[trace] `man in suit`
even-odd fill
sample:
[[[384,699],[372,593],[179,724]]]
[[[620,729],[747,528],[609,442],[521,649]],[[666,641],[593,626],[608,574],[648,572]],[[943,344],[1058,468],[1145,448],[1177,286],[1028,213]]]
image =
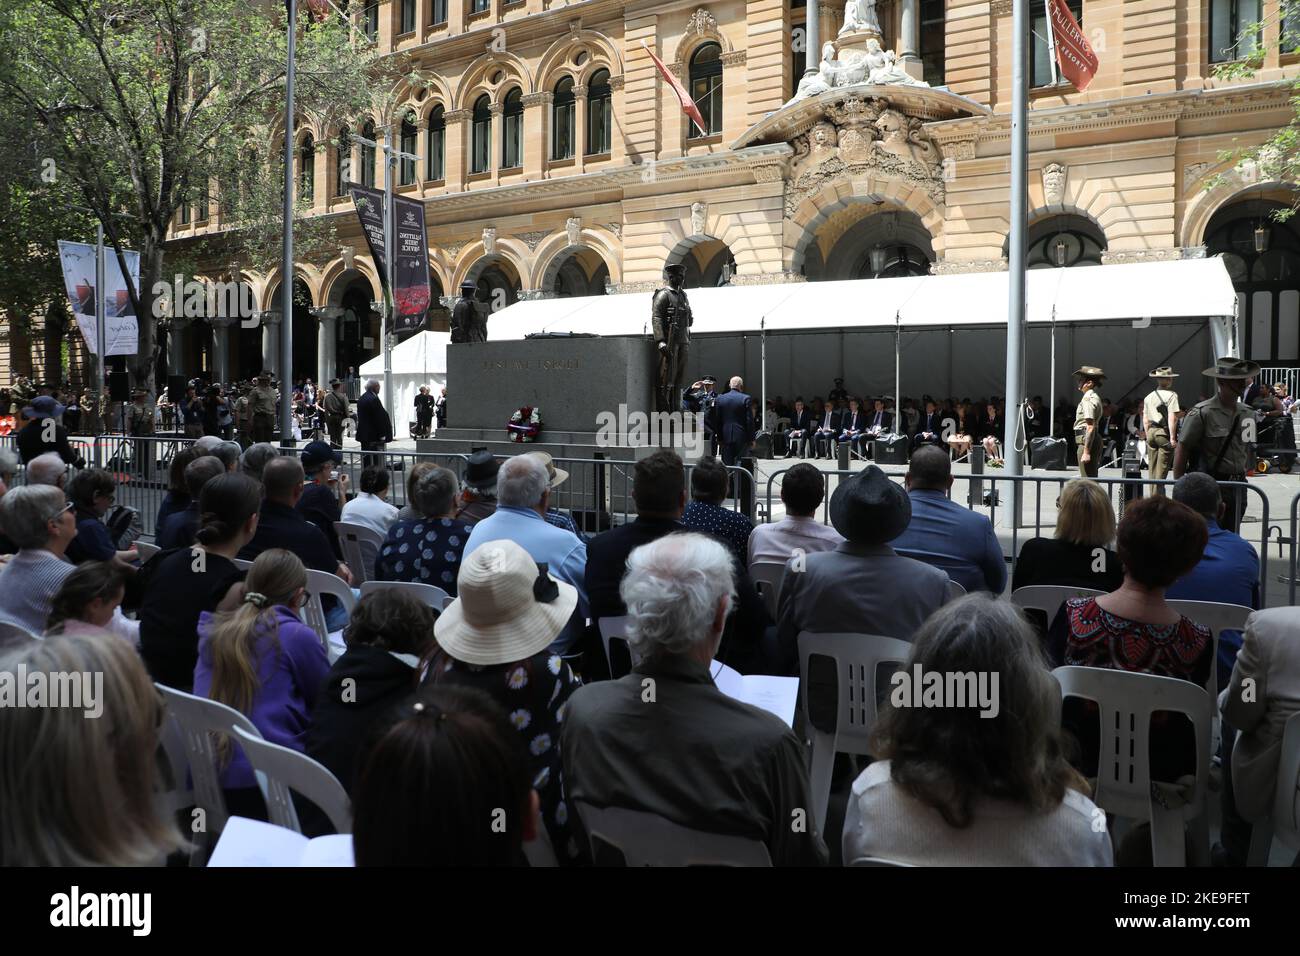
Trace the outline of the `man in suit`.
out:
[[[943,414],[934,399],[926,397],[925,402],[925,413],[921,417],[912,444],[913,451],[925,444],[931,444],[942,448],[944,440]]]
[[[722,462],[727,466],[741,465],[743,460],[748,457],[753,447],[756,434],[755,408],[752,398],[743,391],[744,382],[740,376],[733,376],[729,383],[730,390],[714,402],[714,433],[720,445]],[[752,479],[736,474],[741,486],[732,489],[731,496],[741,499],[742,510],[748,515],[752,515],[754,491]]]
[[[893,423],[893,413],[887,410],[885,406],[885,399],[877,398],[873,400],[873,411],[868,414],[864,438],[864,444],[883,435],[892,431]]]
[[[375,378],[366,381],[365,390],[357,402],[357,437],[363,451],[382,451],[383,445],[393,440],[393,427],[390,418],[379,397],[380,384]],[[363,467],[370,467],[384,463],[380,455],[364,455],[363,460]]]
[[[832,525],[846,540],[833,550],[793,557],[786,567],[780,594],[777,643],[788,673],[797,673],[797,642],[800,631],[873,634],[909,641],[924,619],[946,601],[948,577],[942,570],[899,555],[887,544],[904,532],[911,518],[911,504],[905,491],[872,464],[861,472],[840,482],[831,499],[829,510]]]
[[[1222,702],[1224,750],[1223,763],[1229,768],[1223,792],[1225,818],[1222,833],[1223,844],[1214,848],[1214,857],[1229,863],[1244,863],[1251,831],[1246,821],[1264,821],[1272,809],[1281,753],[1281,742],[1287,720],[1300,710],[1300,615],[1300,607],[1280,607],[1256,612],[1248,618],[1242,647],[1237,656],[1231,680]]]
[[[829,459],[833,457],[833,443],[840,431],[841,414],[834,408],[834,403],[828,401],[823,408],[820,419],[817,420],[814,435],[814,454],[816,458],[824,457]]]
[[[860,409],[860,403],[856,396],[849,399],[849,409],[841,416],[840,432],[837,438],[837,445],[844,442],[849,442],[851,451],[862,453],[863,449],[863,433],[866,427],[867,417]]]
[[[938,448],[920,448],[911,457],[906,480],[911,506],[911,517],[908,527],[892,542],[896,551],[938,568],[968,591],[985,590],[999,596],[1006,585],[1006,565],[1004,555],[988,518],[948,499],[948,492],[952,484],[951,461],[947,453]]]
[[[788,446],[787,457],[791,457],[797,454],[801,459],[807,457],[811,440],[812,433],[815,428],[811,411],[806,408],[802,399],[795,399],[793,412],[790,417],[790,426],[787,432]]]

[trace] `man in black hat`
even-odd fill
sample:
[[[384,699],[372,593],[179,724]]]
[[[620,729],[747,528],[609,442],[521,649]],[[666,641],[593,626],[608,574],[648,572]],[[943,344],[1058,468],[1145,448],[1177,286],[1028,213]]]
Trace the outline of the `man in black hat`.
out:
[[[786,566],[781,591],[777,641],[788,665],[797,659],[797,643],[799,632],[878,634],[909,641],[922,622],[947,599],[948,575],[938,568],[898,555],[887,543],[902,535],[911,520],[911,502],[905,490],[872,464],[858,474],[840,482],[830,501],[830,523],[847,540],[831,551],[795,556]]]
[[[686,294],[682,288],[686,272],[684,264],[669,264],[664,267],[663,274],[666,285],[655,292],[652,301],[652,316],[653,332],[658,352],[656,384],[657,388],[657,411],[670,412],[678,407],[677,395],[681,392],[681,382],[689,354],[689,331],[693,318]]]
[[[1250,378],[1258,373],[1260,368],[1256,363],[1231,357],[1223,357],[1202,374],[1216,380],[1217,392],[1215,396],[1199,403],[1185,415],[1178,429],[1178,440],[1175,446],[1173,473],[1175,480],[1190,471],[1206,472],[1220,482],[1245,482],[1248,465],[1247,445],[1254,442],[1256,421],[1253,409],[1239,400]],[[1220,524],[1226,531],[1237,532],[1246,506],[1245,489],[1242,485],[1219,485],[1225,508]]]
[[[21,410],[22,417],[29,422],[18,432],[16,443],[24,466],[40,455],[49,452],[57,452],[62,460],[79,468],[85,467],[85,460],[70,446],[66,429],[59,422],[65,408],[50,396],[38,396]]]
[[[330,445],[334,448],[342,448],[344,428],[344,421],[350,413],[350,404],[344,390],[344,383],[337,378],[331,381],[331,390],[324,398],[322,403],[330,439]]]
[[[302,494],[295,506],[297,511],[324,533],[339,561],[344,559],[334,524],[342,519],[342,509],[347,500],[346,495],[348,480],[348,474],[336,471],[336,466],[342,463],[342,453],[324,441],[313,440],[304,447],[300,455],[306,481]]]

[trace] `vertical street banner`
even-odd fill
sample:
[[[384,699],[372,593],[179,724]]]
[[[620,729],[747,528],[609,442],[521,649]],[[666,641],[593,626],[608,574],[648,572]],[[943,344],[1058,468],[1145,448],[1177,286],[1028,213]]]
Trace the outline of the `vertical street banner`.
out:
[[[395,239],[395,287],[390,298],[394,303],[393,332],[399,332],[418,329],[424,321],[431,302],[431,291],[423,204],[418,201],[400,197],[394,197]],[[349,182],[348,188],[356,209],[369,249],[385,290],[389,292],[383,208],[384,195],[381,191]]]
[[[96,299],[96,245],[59,240],[58,244],[66,291],[72,311],[90,354],[98,355],[98,337]],[[106,321],[105,338],[107,355],[135,355],[138,350],[138,325],[127,282],[123,275],[116,255],[110,246],[104,250],[105,288],[102,293]],[[131,276],[132,286],[139,289],[139,252],[124,251],[123,255]]]
[[[1047,0],[1048,26],[1053,42],[1056,58],[1062,74],[1081,92],[1085,91],[1099,68],[1099,60],[1070,10],[1066,0]]]

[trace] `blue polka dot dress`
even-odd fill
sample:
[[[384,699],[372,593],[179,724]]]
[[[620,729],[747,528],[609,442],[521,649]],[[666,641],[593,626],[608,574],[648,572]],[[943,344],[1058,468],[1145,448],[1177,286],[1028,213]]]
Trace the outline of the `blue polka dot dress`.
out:
[[[390,529],[375,564],[376,580],[424,583],[440,587],[453,597],[457,594],[456,579],[464,548],[472,527],[462,521],[447,518],[435,519],[419,519],[396,522]]]

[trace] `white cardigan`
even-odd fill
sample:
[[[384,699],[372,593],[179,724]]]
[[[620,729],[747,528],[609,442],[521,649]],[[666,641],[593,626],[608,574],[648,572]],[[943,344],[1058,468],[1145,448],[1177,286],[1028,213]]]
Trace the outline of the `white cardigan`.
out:
[[[1047,813],[1031,813],[1021,805],[996,799],[977,802],[972,825],[960,830],[949,826],[937,811],[908,794],[890,778],[889,760],[871,764],[853,783],[842,839],[843,861],[847,864],[860,857],[873,857],[919,866],[1113,866],[1113,850],[1103,814],[1086,796],[1067,788],[1062,804]]]

